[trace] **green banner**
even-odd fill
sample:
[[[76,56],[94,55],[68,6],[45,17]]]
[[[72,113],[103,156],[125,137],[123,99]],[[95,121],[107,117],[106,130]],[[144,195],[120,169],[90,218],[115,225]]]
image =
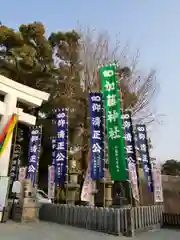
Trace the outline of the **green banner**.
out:
[[[120,99],[116,76],[116,69],[114,65],[106,66],[99,69],[102,88],[104,99],[104,103],[106,119],[106,126],[108,141],[108,156],[109,168],[112,180],[117,181],[123,181],[128,179],[128,175],[126,158],[125,147],[122,116],[121,109]]]

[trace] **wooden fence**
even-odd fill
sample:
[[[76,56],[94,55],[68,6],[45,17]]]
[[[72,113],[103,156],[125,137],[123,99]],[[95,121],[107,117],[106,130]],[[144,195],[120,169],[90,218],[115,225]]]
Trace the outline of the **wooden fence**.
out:
[[[160,227],[162,224],[162,220],[163,206],[148,206],[144,207],[122,208],[117,209],[111,208],[92,207],[82,206],[65,205],[48,204],[44,204],[40,207],[39,216],[40,220],[55,222],[56,223],[69,225],[110,234],[117,235],[134,236],[136,232],[149,230],[150,229]]]
[[[167,227],[180,228],[180,214],[179,214],[163,213],[163,227]]]
[[[135,207],[131,209],[132,215],[132,220],[133,218],[132,225],[132,229],[135,233],[140,232],[151,230],[156,228],[160,228],[163,224],[163,220],[162,216],[164,208],[163,206],[159,206],[155,205],[153,206],[149,206]]]

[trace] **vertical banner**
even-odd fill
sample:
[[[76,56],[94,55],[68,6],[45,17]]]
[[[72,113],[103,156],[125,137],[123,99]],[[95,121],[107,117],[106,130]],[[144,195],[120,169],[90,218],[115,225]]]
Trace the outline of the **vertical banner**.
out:
[[[143,167],[144,174],[147,180],[149,193],[150,192],[153,192],[153,186],[152,175],[150,159],[148,145],[147,135],[146,128],[145,124],[137,124],[136,127],[137,142],[137,146],[139,150],[140,159],[141,159]]]
[[[55,191],[55,179],[56,163],[56,139],[54,136],[51,140],[52,148],[52,165],[48,167],[48,194],[49,198],[54,199]]]
[[[55,177],[56,185],[59,186],[59,185],[64,183],[66,179],[67,167],[67,146],[68,128],[68,124],[67,111],[64,109],[56,109],[56,135],[56,151],[55,166],[56,174],[55,172]]]
[[[18,175],[20,163],[21,147],[21,145],[19,144],[15,144],[13,151],[12,160],[12,162],[10,170],[10,175],[11,183],[12,183],[18,179]]]
[[[18,181],[22,181],[26,178],[27,168],[28,167],[21,167],[19,168]]]
[[[85,178],[82,189],[81,194],[81,201],[89,202],[91,201],[92,185],[92,180],[90,174],[91,176],[90,171],[90,164],[87,170]]]
[[[50,199],[54,199],[55,193],[55,186],[54,182],[55,178],[55,169],[53,165],[51,166],[49,166],[48,169],[48,198]]]
[[[28,165],[27,176],[27,178],[31,180],[33,185],[36,183],[37,172],[38,166],[38,161],[40,149],[41,135],[41,127],[39,126],[34,126],[30,128],[30,132],[29,147]]]
[[[92,180],[101,179],[104,177],[104,142],[103,115],[103,111],[102,94],[97,92],[95,92],[89,94],[90,108],[90,112],[91,132],[90,143],[91,147],[90,164],[91,162],[90,169],[90,173]]]
[[[135,149],[135,145],[134,138],[132,122],[131,113],[130,111],[125,111],[123,116],[124,130],[124,134],[126,146],[126,154],[128,166],[129,174],[129,179],[131,183],[132,192],[133,198],[137,201],[141,200],[139,198],[138,177],[138,172]]]
[[[56,139],[54,136],[51,140],[52,148],[52,165],[55,166],[56,158]]]
[[[151,159],[152,175],[153,182],[154,194],[154,201],[158,203],[158,202],[162,202],[164,201],[163,199],[163,195],[162,180],[161,169],[160,164],[159,166],[156,162],[156,159]]]
[[[104,101],[104,103],[106,120],[106,124],[108,148],[108,156],[109,168],[112,180],[117,181],[124,181],[128,179],[128,175],[126,157],[123,127],[120,98],[119,93],[116,76],[116,70],[114,65],[109,66],[105,66],[99,69]]]

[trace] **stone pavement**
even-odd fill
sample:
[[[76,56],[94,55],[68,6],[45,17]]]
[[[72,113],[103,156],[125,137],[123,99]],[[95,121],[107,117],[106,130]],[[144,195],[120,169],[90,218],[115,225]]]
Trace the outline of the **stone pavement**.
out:
[[[51,223],[44,222],[25,224],[21,224],[13,222],[9,222],[5,223],[0,223],[0,238],[4,240],[37,240],[35,239],[42,240],[84,240],[82,239],[89,240],[117,240],[115,239],[124,240],[130,239],[135,240],[175,240],[179,239],[180,233],[179,231],[171,230],[159,230],[154,232],[150,232],[141,234],[134,238],[118,237],[101,233],[86,230],[68,226]]]

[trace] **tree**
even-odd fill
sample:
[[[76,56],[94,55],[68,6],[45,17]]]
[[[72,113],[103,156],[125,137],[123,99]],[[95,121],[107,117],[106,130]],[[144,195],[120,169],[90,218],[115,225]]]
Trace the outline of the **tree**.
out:
[[[132,110],[133,123],[151,123],[156,120],[155,116],[150,106],[151,102],[155,95],[157,88],[157,84],[155,80],[155,70],[151,70],[149,74],[145,78],[137,69],[137,65],[138,61],[139,53],[133,58],[131,62],[126,60],[127,48],[126,46],[123,50],[120,45],[120,41],[118,40],[114,48],[112,48],[110,40],[107,34],[95,31],[90,29],[80,29],[79,31],[81,36],[80,49],[80,60],[82,65],[81,78],[81,83],[84,91],[97,91],[101,90],[101,84],[98,73],[98,67],[106,64],[113,63],[117,63],[117,68],[118,84],[120,89],[120,93],[122,110]],[[87,163],[89,161],[88,157],[90,156],[87,152],[86,154]],[[125,188],[125,184],[122,184],[122,194]]]
[[[16,81],[29,86],[34,87],[38,89],[45,89],[50,91],[50,87],[46,80],[53,77],[52,76],[55,70],[56,71],[55,67],[53,63],[52,54],[52,48],[48,40],[45,36],[45,29],[42,23],[35,22],[27,25],[22,24],[19,28],[19,31],[16,31],[7,27],[3,25],[0,26],[0,41],[1,47],[0,56],[1,54],[0,64],[1,68],[0,73],[6,76],[11,78]],[[44,86],[42,83],[43,80]]]
[[[180,174],[180,162],[176,160],[172,159],[171,160],[167,160],[162,166],[162,174],[167,175],[179,176]]]
[[[62,32],[52,33],[49,39],[53,47],[56,52],[56,59],[57,65],[61,72],[63,72],[64,80],[64,92],[61,88],[60,94],[56,100],[57,104],[63,103],[65,107],[69,108],[69,121],[70,143],[70,147],[73,149],[78,146],[80,150],[73,156],[79,159],[77,159],[81,166],[79,166],[81,170],[85,170],[87,166],[86,166],[84,159],[84,154],[87,150],[88,142],[87,130],[89,127],[87,122],[88,116],[88,98],[87,91],[83,91],[80,85],[80,73],[82,69],[81,63],[79,60],[79,46],[80,36],[77,32],[73,31],[71,33],[63,34]],[[82,140],[86,137],[86,142]]]
[[[116,70],[121,72],[120,73],[118,78],[119,86],[121,90],[121,97],[123,101],[123,108],[132,110],[132,112],[135,122],[139,122],[150,123],[156,120],[157,121],[156,115],[151,108],[151,102],[154,98],[158,88],[155,75],[156,74],[155,70],[151,70],[148,75],[144,77],[138,69],[139,51],[130,61],[128,58],[128,45],[123,48],[120,45],[120,41],[118,38],[116,44],[113,48],[110,41],[108,35],[104,32],[97,33],[97,31],[89,29],[80,29],[79,31],[81,35],[81,42],[80,57],[83,68],[81,72],[81,79],[82,85],[85,90],[86,88],[99,90],[100,86],[100,82],[97,75],[98,69],[99,66],[110,63],[115,62],[119,65],[119,69]]]
[[[23,23],[19,28],[19,32],[2,25],[0,27],[0,43],[1,47],[0,52],[0,73],[18,82],[40,90],[50,92],[50,99],[48,104],[55,105],[62,93],[67,93],[70,99],[73,93],[69,93],[72,89],[68,87],[71,80],[77,76],[73,75],[71,79],[66,76],[72,74],[78,74],[74,72],[75,65],[74,62],[77,62],[78,54],[78,44],[79,36],[75,31],[69,32],[63,32],[53,33],[48,39],[45,35],[45,28],[43,24],[35,21],[34,23],[25,25]],[[77,86],[74,91],[78,91]],[[69,48],[67,44],[71,45]],[[69,66],[73,63],[73,66]],[[60,101],[63,101],[62,97]]]
[[[74,31],[68,32],[61,32],[53,33],[46,39],[44,25],[35,21],[34,23],[20,26],[18,31],[14,31],[14,30],[2,25],[0,29],[1,59],[0,57],[0,73],[16,81],[37,89],[51,93],[49,101],[34,112],[34,109],[25,108],[25,111],[33,113],[38,117],[38,123],[43,125],[43,137],[42,146],[43,146],[41,158],[44,160],[40,162],[40,177],[43,172],[47,173],[47,165],[51,163],[51,151],[50,136],[54,135],[55,131],[52,125],[52,120],[54,117],[52,111],[53,108],[60,107],[69,108],[69,146],[73,153],[77,144],[81,150],[74,154],[78,161],[80,170],[86,169],[84,158],[83,154],[88,146],[88,141],[87,132],[83,130],[88,128],[88,100],[86,92],[83,92],[80,86],[80,82],[79,73],[81,69],[81,65],[79,61],[79,34]],[[23,143],[25,151],[24,158],[27,162],[27,146],[28,142],[27,133],[28,129],[23,126],[19,126],[24,129],[24,139]],[[82,138],[86,138],[87,144],[82,144]]]
[[[48,40],[45,36],[45,29],[42,23],[35,22],[34,23],[25,25],[24,24],[19,27],[19,31],[16,31],[3,25],[0,26],[0,74],[10,78],[18,82],[40,90],[44,90],[52,93],[55,87],[56,87],[56,83],[54,75],[58,75],[58,71],[55,67],[53,60],[52,53],[53,55],[52,47]],[[24,131],[25,136],[23,142],[25,151],[25,155],[24,159],[27,159],[27,140],[28,128],[24,127],[25,126],[18,124]],[[34,109],[28,107],[19,102],[17,106],[25,108],[25,112],[29,112],[33,113],[38,117],[38,109],[34,112]],[[53,94],[51,94],[50,102],[51,102]],[[43,107],[42,105],[41,110],[42,112]]]
[[[137,122],[150,123],[156,120],[155,115],[150,107],[151,102],[153,99],[157,90],[157,84],[155,80],[155,72],[153,69],[145,78],[141,75],[137,68],[139,53],[131,60],[133,61],[128,61],[127,56],[127,45],[122,49],[118,38],[115,47],[111,47],[111,43],[109,38],[107,34],[103,32],[98,33],[97,31],[89,29],[90,28],[84,29],[79,28],[77,31],[81,34],[80,45],[80,50],[79,55],[82,66],[81,75],[81,84],[84,90],[97,91],[101,90],[101,86],[100,80],[98,74],[98,67],[108,63],[116,62],[119,67],[117,69],[118,77],[118,81],[120,89],[120,93],[122,101],[122,106],[123,110],[127,109],[132,110],[132,116],[135,124]]]
[[[79,35],[74,31],[53,33],[48,39],[45,35],[45,29],[43,24],[35,21],[34,23],[25,25],[23,23],[19,28],[19,32],[2,25],[0,27],[0,74],[10,78],[18,82],[40,90],[50,92],[50,97],[49,101],[34,112],[35,111],[34,110],[18,104],[24,108],[26,112],[33,112],[38,118],[39,123],[43,124],[44,133],[43,144],[45,143],[47,148],[49,137],[53,135],[53,130],[50,126],[53,118],[51,110],[56,107],[67,107],[72,110],[69,115],[79,120],[80,111],[75,113],[75,109],[82,109],[79,102],[75,99],[74,95],[81,97],[78,81],[78,71],[79,71],[77,62],[78,56],[78,47]],[[78,122],[73,120],[70,124],[70,130],[74,128],[73,124]],[[78,108],[73,107],[78,103]]]
[[[120,52],[119,42],[114,49],[110,49],[110,42],[106,35],[100,34],[95,38],[92,31],[87,32],[79,31],[61,32],[61,31],[53,33],[47,38],[45,34],[45,28],[43,24],[35,21],[33,24],[20,25],[18,32],[3,25],[0,26],[0,73],[16,81],[40,90],[50,92],[50,97],[49,101],[38,109],[26,108],[24,111],[34,113],[38,118],[38,123],[43,124],[43,139],[42,143],[44,151],[41,156],[44,161],[40,165],[40,175],[42,171],[47,172],[47,165],[51,163],[51,151],[50,136],[54,135],[55,131],[52,125],[53,114],[52,109],[58,107],[69,108],[69,144],[73,157],[77,159],[78,167],[82,173],[86,170],[89,159],[89,136],[90,132],[89,121],[89,106],[88,97],[89,91],[100,91],[100,83],[98,75],[98,66],[109,62],[116,61],[119,66],[119,75],[118,79],[121,90],[121,94],[124,109],[132,109],[134,115],[138,117],[138,121],[143,120],[150,123],[152,119],[152,112],[148,112],[148,108],[156,90],[155,77],[155,71],[153,71],[145,78],[141,78],[136,69],[136,65],[138,56],[133,59],[132,64],[125,60],[126,50]],[[27,128],[20,127],[24,129],[25,135],[23,143],[27,150]],[[75,148],[80,150],[75,152]]]

